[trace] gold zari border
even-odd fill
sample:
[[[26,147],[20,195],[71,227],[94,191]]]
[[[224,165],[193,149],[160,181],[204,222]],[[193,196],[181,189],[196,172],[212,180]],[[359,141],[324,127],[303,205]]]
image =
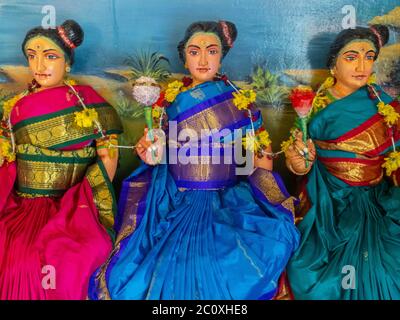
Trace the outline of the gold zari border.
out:
[[[28,193],[31,197],[42,196],[46,196],[46,192],[50,195],[55,192],[61,192],[56,195],[62,195],[66,190],[82,180],[85,174],[87,167],[95,160],[96,152],[94,148],[86,148],[74,151],[60,151],[41,148],[26,144],[17,146],[17,166],[18,180],[17,188],[23,197],[28,197]],[[27,193],[22,190],[28,190],[33,191]],[[84,160],[81,164],[79,160]],[[24,157],[30,157],[25,160]]]
[[[95,204],[99,212],[99,219],[102,224],[108,229],[114,227],[114,209],[113,202],[114,200],[113,195],[110,189],[103,172],[100,167],[99,162],[89,167],[86,173],[86,177],[89,183],[92,188],[94,199]]]
[[[343,141],[335,142],[331,142],[319,140],[313,140],[321,149],[330,150],[337,150],[350,152],[362,155],[372,151],[378,148],[388,141],[388,137],[387,132],[388,128],[382,119],[381,119],[359,133]],[[398,120],[397,127],[400,128],[400,120]]]
[[[251,175],[251,183],[262,192],[265,197],[271,204],[276,205],[280,205],[284,208],[291,212],[295,219],[295,197],[290,196],[288,197],[283,193],[276,180],[272,172],[261,168],[257,168]]]
[[[137,224],[137,215],[140,201],[142,200],[147,191],[151,181],[134,181],[129,183],[129,188],[125,207],[125,211],[123,214],[123,220],[122,225],[116,239],[115,245],[107,261],[102,265],[95,278],[96,287],[98,294],[98,299],[103,300],[112,300],[107,286],[106,277],[106,272],[112,259],[120,250],[121,242],[135,231]]]
[[[382,180],[383,176],[382,163],[378,162],[374,164],[369,163],[369,164],[349,162],[346,161],[328,162],[322,160],[322,162],[330,173],[336,177],[347,182],[350,182],[358,184],[363,184],[374,185],[378,183]]]
[[[16,130],[15,133],[16,140],[21,144],[30,144],[45,147],[52,147],[72,141],[83,139],[94,134],[94,127],[81,128],[75,122],[75,118],[74,111],[68,114],[59,116],[46,120],[28,124]],[[121,129],[121,123],[114,109],[110,106],[101,106],[96,109],[99,115],[99,121],[105,128],[116,129]]]

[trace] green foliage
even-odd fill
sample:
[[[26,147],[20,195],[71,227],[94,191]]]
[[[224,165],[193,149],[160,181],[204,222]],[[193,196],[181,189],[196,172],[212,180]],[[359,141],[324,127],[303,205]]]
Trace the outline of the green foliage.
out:
[[[279,84],[279,75],[274,74],[260,66],[258,66],[252,74],[251,77],[251,81],[250,86],[255,90],[257,94],[257,98],[258,102],[265,104],[271,105],[274,107],[280,107],[287,102],[289,92],[287,88]]]
[[[150,77],[154,79],[155,81],[160,82],[167,80],[171,75],[169,68],[169,60],[161,54],[157,52],[150,53],[149,51],[140,51],[142,52],[137,52],[132,56],[130,56],[126,59],[125,64],[130,67],[131,73],[131,80],[135,80],[142,76]]]
[[[128,99],[122,91],[119,91],[118,96],[117,103],[115,104],[115,108],[117,112],[121,117],[133,119],[139,118],[144,116],[144,108],[137,102],[133,99]]]

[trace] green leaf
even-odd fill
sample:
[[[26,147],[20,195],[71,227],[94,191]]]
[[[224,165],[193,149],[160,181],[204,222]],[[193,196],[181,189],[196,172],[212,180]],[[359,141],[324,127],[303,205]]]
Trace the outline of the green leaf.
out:
[[[125,59],[125,64],[130,67],[131,75],[131,79],[135,80],[142,76],[150,77],[158,82],[167,80],[171,75],[169,68],[169,60],[159,52],[140,51],[142,52],[135,52],[132,56],[128,56],[126,60]]]

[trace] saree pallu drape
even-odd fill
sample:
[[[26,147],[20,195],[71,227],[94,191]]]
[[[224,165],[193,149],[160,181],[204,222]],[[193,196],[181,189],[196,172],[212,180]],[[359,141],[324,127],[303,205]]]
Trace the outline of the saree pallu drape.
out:
[[[298,225],[302,238],[299,248],[288,263],[288,274],[290,283],[295,299],[400,299],[400,188],[395,186],[389,178],[385,178],[382,166],[385,155],[392,150],[392,139],[382,116],[377,113],[377,100],[370,99],[367,87],[363,87],[349,96],[331,103],[314,117],[309,124],[309,132],[316,145],[317,159],[306,179],[305,187],[301,195],[300,216]],[[382,99],[400,112],[399,103],[382,92]],[[395,145],[400,146],[399,121],[393,131]]]
[[[273,297],[277,290],[277,282],[290,256],[298,243],[298,234],[293,221],[295,199],[288,194],[278,174],[259,168],[249,176],[248,181],[241,181],[235,174],[235,162],[212,164],[212,162],[202,161],[185,165],[178,161],[174,164],[170,156],[169,163],[151,167],[143,165],[124,181],[119,206],[119,218],[116,223],[117,233],[115,248],[107,261],[91,278],[89,299],[268,299]],[[185,128],[201,135],[201,130],[234,128],[249,128],[251,124],[246,112],[240,111],[232,104],[232,88],[221,82],[207,82],[178,95],[175,101],[167,110],[170,122],[169,133],[171,138],[171,121],[176,121],[178,134]],[[203,140],[195,157],[200,160],[209,159],[205,152],[212,149],[220,155],[226,152],[213,145],[208,148]],[[254,110],[256,128],[262,125],[260,113]],[[227,141],[232,138],[226,133],[222,140]],[[175,151],[179,152],[179,145]]]
[[[0,180],[2,184],[0,191],[0,299],[85,299],[87,295],[89,277],[99,265],[104,262],[112,248],[112,231],[116,207],[112,186],[101,160],[97,159],[96,149],[92,146],[93,140],[101,136],[90,128],[81,128],[74,123],[74,112],[83,111],[75,96],[71,94],[68,87],[58,87],[29,95],[18,101],[11,114],[11,120],[16,141],[16,162],[3,165],[0,169]],[[89,108],[95,108],[106,134],[121,133],[121,124],[113,108],[89,86],[74,86]]]

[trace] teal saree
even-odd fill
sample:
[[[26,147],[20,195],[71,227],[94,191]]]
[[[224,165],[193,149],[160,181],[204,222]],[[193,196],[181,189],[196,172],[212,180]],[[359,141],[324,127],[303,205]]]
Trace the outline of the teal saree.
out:
[[[396,144],[400,146],[400,122],[389,132],[382,116],[377,113],[377,100],[371,97],[366,86],[344,98],[331,102],[328,106],[313,117],[309,124],[309,133],[316,146],[317,158],[305,180],[301,194],[300,214],[298,226],[302,236],[300,246],[290,260],[287,271],[291,288],[296,299],[400,299],[400,188],[395,186],[384,174],[382,167],[385,154],[391,151],[392,142],[391,133]],[[386,103],[390,103],[399,113],[400,109],[399,103],[383,93],[381,97]]]

